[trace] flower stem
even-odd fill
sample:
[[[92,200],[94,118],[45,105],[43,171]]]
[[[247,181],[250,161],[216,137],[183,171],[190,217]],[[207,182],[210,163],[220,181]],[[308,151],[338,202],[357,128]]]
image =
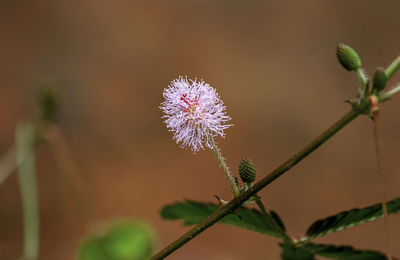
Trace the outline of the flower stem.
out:
[[[359,69],[356,69],[357,76],[358,76],[363,86],[364,89],[364,91],[367,86],[368,80],[364,72],[361,68],[357,68]]]
[[[217,159],[219,164],[223,171],[231,187],[233,193],[235,198],[236,197],[239,196],[239,190],[230,172],[230,170],[226,163],[225,159],[222,155],[222,153],[218,146],[216,145],[214,140],[212,136],[211,135],[207,133],[207,137],[208,141],[211,145],[213,149],[215,155]]]
[[[39,207],[35,168],[34,142],[35,134],[35,128],[30,124],[19,124],[16,133],[16,159],[18,167],[18,174],[22,200],[24,231],[24,251],[23,260],[33,260],[37,259],[39,250]]]
[[[305,147],[265,177],[251,187],[245,192],[231,200],[230,202],[222,206],[215,212],[206,218],[200,223],[155,255],[150,259],[153,260],[162,259],[169,255],[176,250],[181,247],[196,236],[214,224],[227,215],[233,212],[244,202],[259,191],[271,183],[297,164],[329,139],[341,129],[367,110],[369,106],[369,102],[364,102],[357,107],[346,114],[310,143]]]

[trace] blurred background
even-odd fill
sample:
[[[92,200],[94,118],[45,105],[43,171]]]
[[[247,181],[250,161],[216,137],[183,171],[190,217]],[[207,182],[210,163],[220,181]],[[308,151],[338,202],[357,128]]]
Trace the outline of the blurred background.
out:
[[[350,109],[343,100],[355,97],[358,81],[355,75],[344,70],[336,60],[335,49],[338,42],[344,42],[356,49],[363,61],[364,67],[371,75],[377,65],[386,66],[400,53],[400,2],[395,0],[377,1],[206,1],[20,1],[2,0],[0,4],[0,121],[0,152],[5,153],[14,141],[14,132],[18,121],[32,117],[34,89],[39,82],[50,79],[59,86],[63,101],[57,122],[64,134],[83,180],[85,192],[93,207],[89,221],[83,217],[81,203],[63,175],[48,145],[40,146],[37,155],[37,162],[41,217],[41,234],[40,259],[74,259],[80,242],[95,224],[126,217],[145,220],[152,225],[157,236],[156,248],[160,249],[188,230],[180,222],[163,221],[158,213],[163,205],[189,198],[196,200],[215,202],[214,193],[227,200],[231,197],[230,189],[211,151],[201,151],[194,156],[190,150],[181,149],[173,140],[161,118],[162,90],[179,75],[201,78],[217,89],[235,126],[228,129],[226,139],[216,139],[235,174],[240,159],[247,157],[254,161],[260,179],[319,134]],[[374,150],[372,121],[364,116],[357,119],[305,160],[260,193],[267,207],[278,212],[292,235],[300,237],[314,220],[351,208],[368,206],[380,202],[380,198]],[[280,251],[276,239],[231,226],[216,225],[173,254],[168,259],[236,259],[278,259]],[[0,257],[5,260],[20,257],[22,250],[22,212],[17,177],[14,173],[0,187]],[[399,197],[400,169],[399,157],[400,96],[382,106],[381,128],[388,199]],[[353,245],[362,249],[384,250],[383,221],[376,221],[324,237],[314,242]],[[400,216],[392,216],[390,220],[394,255],[400,257]],[[394,76],[388,86],[400,81],[399,75]]]

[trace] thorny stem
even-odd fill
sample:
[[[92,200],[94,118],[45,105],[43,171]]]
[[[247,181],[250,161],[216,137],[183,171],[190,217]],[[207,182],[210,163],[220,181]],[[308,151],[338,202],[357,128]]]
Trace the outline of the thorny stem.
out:
[[[239,190],[230,172],[230,170],[225,161],[225,159],[222,155],[222,153],[215,143],[213,137],[209,134],[207,134],[207,138],[213,149],[215,155],[218,161],[218,162],[222,169],[231,187],[233,193],[235,198],[236,197],[239,196]]]
[[[385,190],[385,181],[382,162],[382,144],[379,133],[378,129],[379,117],[379,111],[376,111],[373,116],[374,134],[376,157],[376,159],[378,168],[379,182],[381,197],[381,201],[383,214],[383,218],[385,231],[385,237],[387,249],[387,254],[388,260],[392,260],[391,253],[390,255],[391,250],[391,246],[390,231],[388,217],[387,204],[387,198]]]
[[[345,126],[358,116],[366,111],[369,106],[369,102],[365,102],[360,104],[357,109],[351,110],[305,147],[265,177],[256,183],[245,192],[234,198],[228,203],[222,206],[215,212],[206,218],[193,228],[152,257],[151,260],[163,259],[182,246],[199,234],[214,224],[227,215],[235,211],[238,207],[252,196],[278,178],[306,157],[324,143]]]

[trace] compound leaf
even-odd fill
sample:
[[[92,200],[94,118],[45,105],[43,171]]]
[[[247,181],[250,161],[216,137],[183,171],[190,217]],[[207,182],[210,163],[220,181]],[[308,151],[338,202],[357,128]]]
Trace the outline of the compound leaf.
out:
[[[192,225],[200,223],[204,219],[216,211],[220,207],[213,203],[205,203],[188,200],[171,204],[163,207],[161,211],[161,215],[164,219],[175,220],[183,220],[185,225]],[[235,214],[229,214],[219,221],[221,223],[232,225],[243,228],[262,233],[277,237],[281,237],[280,233],[270,219],[256,209],[252,209],[245,207],[240,207],[238,211],[239,215]]]
[[[341,212],[335,215],[319,220],[315,222],[307,229],[306,234],[310,240],[311,239],[322,236],[327,234],[345,229],[357,225],[362,224],[366,222],[373,221],[377,219],[382,217],[382,208],[381,204],[377,204],[360,209],[358,208],[352,209],[348,211]],[[388,214],[395,214],[400,212],[400,198],[392,200],[387,203]]]
[[[327,258],[333,259],[348,260],[385,260],[387,259],[385,255],[379,252],[370,250],[361,250],[355,249],[350,246],[340,246],[330,245],[318,244],[308,243],[304,244],[302,248],[317,255],[323,256]]]

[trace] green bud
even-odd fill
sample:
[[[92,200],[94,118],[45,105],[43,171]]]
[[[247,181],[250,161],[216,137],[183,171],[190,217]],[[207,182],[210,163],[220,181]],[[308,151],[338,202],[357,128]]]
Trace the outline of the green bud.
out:
[[[353,71],[356,70],[361,67],[362,64],[360,59],[357,53],[354,49],[349,46],[342,43],[339,43],[337,47],[336,54],[337,57],[340,63],[343,67],[349,71]]]
[[[373,78],[373,89],[379,92],[383,90],[385,87],[388,79],[384,68],[380,67],[378,67],[375,72]]]
[[[256,177],[256,170],[254,166],[254,165],[250,159],[245,158],[240,161],[239,168],[239,173],[241,180],[245,183],[249,183],[247,184],[254,182]]]
[[[39,120],[44,121],[54,121],[55,117],[55,115],[59,107],[59,97],[58,93],[55,88],[47,84],[46,84],[39,87],[37,94],[38,115],[37,115]]]

